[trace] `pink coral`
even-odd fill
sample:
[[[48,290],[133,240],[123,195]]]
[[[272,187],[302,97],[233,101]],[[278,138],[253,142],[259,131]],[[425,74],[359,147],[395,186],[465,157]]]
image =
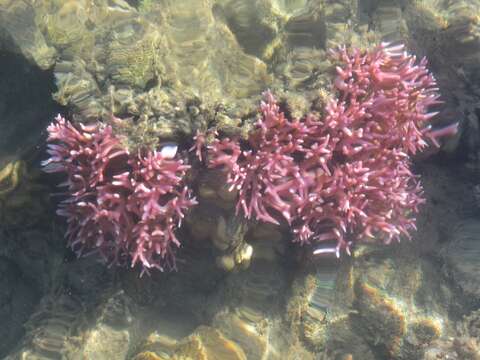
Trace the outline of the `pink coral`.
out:
[[[377,237],[387,243],[403,234],[408,237],[415,224],[414,214],[423,200],[419,179],[410,171],[410,156],[427,146],[427,137],[438,144],[437,138],[456,132],[455,125],[442,130],[431,130],[429,122],[437,113],[428,113],[428,108],[438,103],[438,90],[434,79],[427,69],[425,59],[418,62],[401,47],[383,44],[371,51],[341,48],[331,53],[340,63],[334,83],[337,95],[327,103],[324,118],[309,114],[300,119],[291,119],[282,111],[271,93],[267,92],[261,106],[261,116],[247,142],[242,144],[238,139],[218,138],[209,146],[209,167],[222,167],[227,175],[227,183],[239,192],[237,207],[246,217],[276,224],[283,220],[291,226],[296,240],[302,243],[313,242],[335,242],[334,246],[320,245],[314,253],[334,253],[338,256],[341,250],[349,251],[353,240]]]
[[[66,199],[61,202],[57,213],[67,218],[68,228],[66,236],[70,245],[79,256],[90,251],[99,252],[108,263],[115,264],[130,263],[132,267],[139,263],[144,271],[153,268],[163,269],[175,267],[174,249],[181,245],[174,233],[180,225],[186,211],[196,203],[183,179],[189,167],[181,160],[172,156],[172,151],[150,151],[133,155],[123,148],[119,140],[112,132],[112,127],[99,124],[86,126],[81,124],[74,126],[59,115],[48,128],[49,136],[48,152],[51,158],[43,162],[44,170],[51,173],[65,173],[68,179],[59,186],[66,186]]]

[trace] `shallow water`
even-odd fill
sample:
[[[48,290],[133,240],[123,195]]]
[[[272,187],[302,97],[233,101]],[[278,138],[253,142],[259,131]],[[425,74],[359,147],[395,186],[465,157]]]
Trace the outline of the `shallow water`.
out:
[[[36,1],[0,0],[0,322],[0,359],[330,359],[334,360],[433,359],[480,359],[479,205],[480,1],[281,0],[50,0]],[[439,130],[457,123],[458,129],[438,138]],[[442,104],[434,104],[438,91]]]

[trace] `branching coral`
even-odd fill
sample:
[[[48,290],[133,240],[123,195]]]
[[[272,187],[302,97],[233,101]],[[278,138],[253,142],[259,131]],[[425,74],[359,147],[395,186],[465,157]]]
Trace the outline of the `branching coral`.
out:
[[[437,113],[429,113],[427,108],[438,103],[438,89],[432,75],[428,72],[425,58],[418,62],[415,57],[405,52],[402,46],[383,44],[370,51],[341,48],[330,53],[339,62],[334,86],[337,95],[327,103],[324,118],[309,113],[300,119],[291,118],[281,110],[272,94],[267,92],[261,106],[261,116],[247,142],[243,143],[238,139],[216,138],[208,148],[209,166],[223,168],[227,175],[227,183],[239,192],[237,209],[247,217],[276,224],[283,220],[290,224],[297,242],[335,242],[334,246],[320,246],[314,253],[334,253],[338,256],[341,250],[349,251],[354,239],[380,238],[386,244],[403,235],[407,236],[416,223],[412,215],[423,201],[419,179],[410,171],[410,157],[427,146],[427,138],[438,144],[437,138],[456,132],[456,125],[433,131],[428,123]]]
[[[153,268],[163,269],[175,267],[174,249],[181,245],[175,234],[175,229],[179,227],[186,211],[196,203],[184,181],[189,166],[176,157],[176,148],[167,147],[158,151],[148,151],[131,154],[123,148],[119,140],[112,132],[112,127],[99,124],[86,126],[82,125],[74,126],[59,115],[48,128],[49,136],[48,152],[51,158],[43,162],[44,170],[50,173],[66,173],[67,181],[59,185],[66,188],[65,197],[56,213],[67,218],[68,225],[67,236],[70,245],[79,256],[91,251],[99,252],[109,264],[124,264],[130,262],[132,267],[139,263],[144,271]]]

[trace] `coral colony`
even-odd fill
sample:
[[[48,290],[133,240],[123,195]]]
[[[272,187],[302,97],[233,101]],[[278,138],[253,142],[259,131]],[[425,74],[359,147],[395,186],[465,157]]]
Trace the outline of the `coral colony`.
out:
[[[301,243],[320,242],[314,254],[332,253],[338,255],[344,249],[348,254],[353,240],[381,239],[387,244],[403,235],[408,236],[411,229],[415,228],[415,220],[412,216],[424,201],[419,180],[410,170],[410,156],[427,146],[426,137],[437,145],[439,137],[456,133],[456,125],[433,131],[428,122],[437,113],[428,113],[428,107],[438,103],[439,94],[433,77],[426,68],[426,59],[416,63],[416,58],[404,51],[403,46],[382,45],[373,50],[364,52],[342,48],[331,52],[340,63],[334,85],[337,95],[327,103],[323,119],[310,114],[300,119],[290,119],[280,108],[272,94],[267,92],[261,105],[261,117],[245,145],[237,139],[215,139],[208,149],[209,167],[225,169],[228,184],[239,193],[237,207],[246,217],[277,224],[282,220],[289,224],[294,234],[294,240]]]
[[[337,94],[327,104],[322,119],[311,113],[300,119],[291,118],[280,108],[271,92],[266,92],[261,107],[261,116],[247,141],[218,137],[208,145],[208,167],[225,169],[227,183],[238,192],[237,212],[247,218],[275,224],[285,222],[291,227],[295,241],[302,243],[318,243],[315,254],[349,252],[354,240],[366,241],[370,238],[381,239],[386,243],[408,234],[415,226],[414,214],[423,200],[419,179],[410,171],[410,156],[427,146],[427,139],[438,146],[438,138],[455,133],[456,125],[433,131],[428,122],[437,113],[428,113],[428,107],[438,103],[438,90],[434,79],[427,69],[425,60],[418,62],[401,47],[383,44],[370,51],[341,48],[331,52],[339,64],[334,85]],[[196,203],[183,178],[190,167],[178,158],[175,146],[168,145],[158,151],[130,154],[107,125],[72,125],[59,116],[49,127],[49,159],[43,163],[45,171],[67,173],[66,199],[61,202],[57,213],[67,218],[68,225],[67,236],[69,244],[79,255],[92,251],[99,252],[109,264],[139,264],[143,270],[175,268],[174,250],[181,244],[174,233],[186,211]],[[195,151],[200,158],[206,137],[199,133]]]
[[[89,251],[98,251],[108,264],[122,264],[130,262],[132,267],[139,263],[145,272],[152,268],[162,269],[175,267],[174,249],[180,245],[174,231],[180,224],[186,210],[196,203],[183,179],[189,167],[182,160],[175,158],[177,148],[167,145],[159,151],[149,151],[142,154],[131,154],[122,147],[118,138],[113,135],[111,127],[99,124],[91,126],[74,126],[60,116],[48,127],[49,139],[48,152],[51,157],[43,163],[44,171],[52,173],[60,172],[67,174],[67,181],[59,185],[67,187],[65,200],[61,202],[57,213],[67,218],[68,225],[67,236],[69,245],[79,256]]]

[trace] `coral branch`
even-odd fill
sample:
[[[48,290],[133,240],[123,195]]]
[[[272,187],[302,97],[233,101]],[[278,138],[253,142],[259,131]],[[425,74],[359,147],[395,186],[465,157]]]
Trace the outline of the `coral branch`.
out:
[[[332,51],[332,55],[340,64],[336,69],[337,75],[333,83],[338,94],[327,103],[323,119],[309,113],[300,119],[290,118],[281,110],[272,93],[266,92],[260,107],[261,116],[245,145],[237,139],[215,139],[208,148],[209,166],[224,169],[231,188],[239,191],[237,210],[247,217],[276,224],[286,222],[292,229],[295,241],[302,243],[320,242],[315,254],[349,252],[353,241],[373,238],[386,243],[407,235],[415,228],[415,214],[423,202],[419,178],[410,172],[410,157],[427,146],[428,139],[436,145],[438,137],[453,134],[457,125],[434,131],[430,129],[430,121],[437,113],[428,111],[431,106],[440,103],[438,91],[434,78],[428,71],[425,58],[418,62],[401,47],[383,44],[370,51],[342,48]],[[337,242],[334,247],[322,245],[333,241]]]
[[[121,146],[119,139],[115,137],[110,126],[97,125],[83,126],[74,126],[59,115],[56,119],[48,128],[49,136],[48,152],[51,158],[43,162],[44,170],[51,173],[65,173],[68,179],[60,185],[66,186],[65,198],[59,206],[57,213],[67,219],[68,228],[66,236],[70,247],[80,256],[86,253],[99,252],[108,264],[123,264],[130,263],[132,267],[138,264],[145,270],[152,268],[162,269],[175,267],[174,249],[181,245],[174,233],[180,225],[186,211],[196,203],[183,179],[189,167],[176,157],[176,145],[167,144],[159,151],[140,153],[132,155]]]

